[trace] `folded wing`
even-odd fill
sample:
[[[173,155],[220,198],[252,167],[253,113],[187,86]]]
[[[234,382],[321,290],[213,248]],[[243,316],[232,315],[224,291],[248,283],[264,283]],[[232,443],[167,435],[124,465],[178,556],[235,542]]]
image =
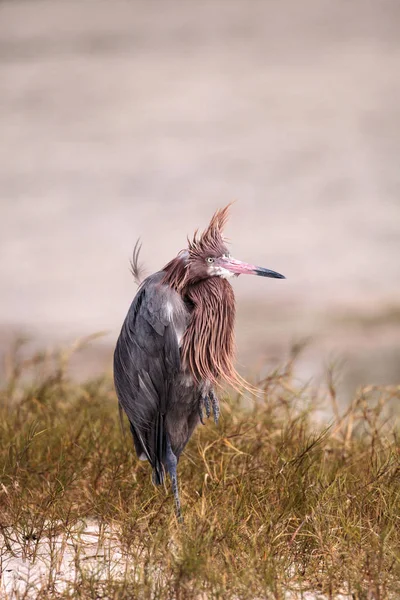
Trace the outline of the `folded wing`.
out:
[[[177,331],[185,327],[186,313],[181,297],[168,286],[161,284],[163,273],[157,273],[144,281],[132,303],[122,327],[117,343],[114,355],[114,378],[119,402],[129,419],[137,453],[140,458],[147,458],[153,468],[155,483],[162,483],[164,470],[163,466],[166,449],[165,417],[169,402],[173,401],[176,393],[177,381],[181,366]]]

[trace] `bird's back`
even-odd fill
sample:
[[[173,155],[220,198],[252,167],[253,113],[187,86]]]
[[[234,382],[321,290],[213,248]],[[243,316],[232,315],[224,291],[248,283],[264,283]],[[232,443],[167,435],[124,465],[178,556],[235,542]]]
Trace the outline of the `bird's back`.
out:
[[[189,312],[180,295],[169,286],[162,283],[164,272],[158,272],[145,280],[139,289],[130,307],[119,336],[114,355],[114,378],[119,402],[129,419],[136,450],[139,457],[148,460],[154,469],[154,478],[157,483],[161,483],[163,479],[163,466],[168,436],[178,457],[196,424],[197,413],[196,402],[197,397],[193,383],[182,370],[179,346],[189,319]]]

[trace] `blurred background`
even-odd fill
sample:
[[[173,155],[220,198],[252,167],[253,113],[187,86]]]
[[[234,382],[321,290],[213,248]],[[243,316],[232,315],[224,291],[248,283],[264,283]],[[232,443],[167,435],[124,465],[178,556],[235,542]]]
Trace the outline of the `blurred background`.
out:
[[[234,284],[238,304],[237,333],[239,368],[245,373],[267,372],[286,359],[293,341],[310,340],[298,363],[298,377],[318,380],[329,362],[340,361],[343,399],[360,383],[400,383],[400,5],[397,0],[301,1],[214,0],[198,2],[170,0],[78,0],[8,0],[0,5],[0,350],[4,355],[16,335],[30,335],[32,347],[54,347],[102,329],[109,332],[74,360],[74,374],[79,378],[111,368],[111,354],[121,325],[136,288],[129,271],[129,259],[138,236],[143,242],[142,258],[148,274],[160,268],[185,245],[186,235],[206,226],[214,210],[235,199],[227,232],[234,257],[285,273],[286,282],[241,276]]]

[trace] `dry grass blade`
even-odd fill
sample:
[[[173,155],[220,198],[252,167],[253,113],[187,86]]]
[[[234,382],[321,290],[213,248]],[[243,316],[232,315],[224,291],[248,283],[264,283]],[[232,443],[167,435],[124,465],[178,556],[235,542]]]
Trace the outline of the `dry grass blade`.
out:
[[[45,355],[35,364],[39,373],[28,383],[22,383],[23,364],[8,368],[12,381],[5,381],[0,396],[0,545],[1,592],[5,598],[141,598],[158,600],[220,598],[327,599],[382,600],[399,598],[400,548],[399,436],[394,421],[387,422],[386,403],[393,398],[400,400],[400,388],[364,388],[357,393],[348,410],[338,414],[329,428],[314,424],[312,407],[336,393],[332,385],[325,398],[317,398],[314,391],[297,386],[291,376],[293,363],[265,381],[267,395],[244,409],[241,398],[227,397],[218,429],[211,421],[197,431],[180,463],[185,527],[177,527],[169,488],[154,489],[147,464],[135,460],[130,437],[122,437],[118,423],[118,408],[111,380],[106,377],[78,385],[58,373],[42,367]]]

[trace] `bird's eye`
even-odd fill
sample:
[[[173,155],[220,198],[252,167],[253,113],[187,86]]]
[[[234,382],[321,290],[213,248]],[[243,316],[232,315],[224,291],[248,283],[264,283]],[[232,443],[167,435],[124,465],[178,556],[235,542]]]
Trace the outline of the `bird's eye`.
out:
[[[215,259],[211,257],[209,257],[206,259],[208,263],[213,263]]]

